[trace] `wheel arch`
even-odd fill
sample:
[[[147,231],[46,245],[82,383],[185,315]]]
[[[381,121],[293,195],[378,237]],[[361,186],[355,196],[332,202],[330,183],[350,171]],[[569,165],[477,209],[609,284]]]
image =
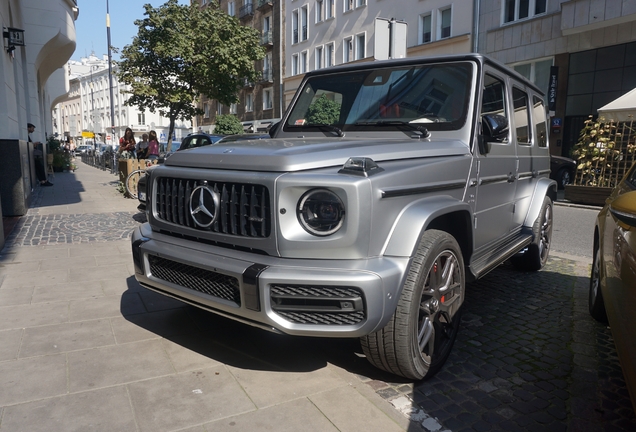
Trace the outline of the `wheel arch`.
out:
[[[539,216],[543,205],[544,197],[547,196],[555,203],[557,196],[557,184],[555,180],[544,178],[540,178],[535,187],[531,203],[524,221],[523,226],[532,228],[532,227]]]
[[[438,196],[422,199],[411,204],[403,210],[395,222],[390,235],[383,249],[383,255],[405,257],[412,257],[416,250],[423,232],[429,229],[435,229],[447,232],[455,238],[461,249],[464,262],[469,262],[469,258],[473,249],[472,216],[472,209],[468,204],[448,196]]]

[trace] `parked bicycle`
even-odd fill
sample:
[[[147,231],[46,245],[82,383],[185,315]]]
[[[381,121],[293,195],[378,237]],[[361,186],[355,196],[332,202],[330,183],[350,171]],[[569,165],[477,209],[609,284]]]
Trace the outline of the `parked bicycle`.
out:
[[[128,196],[134,199],[138,199],[138,183],[140,178],[145,174],[148,167],[154,165],[153,160],[146,160],[146,169],[144,168],[137,169],[130,172],[126,179],[125,184],[125,189]]]

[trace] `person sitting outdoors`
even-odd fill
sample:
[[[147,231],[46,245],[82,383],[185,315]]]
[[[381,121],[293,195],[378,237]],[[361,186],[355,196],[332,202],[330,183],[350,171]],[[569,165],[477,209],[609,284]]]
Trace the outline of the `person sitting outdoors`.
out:
[[[156,132],[152,129],[149,134],[149,139],[147,153],[146,159],[150,160],[157,160],[159,157],[159,145]]]
[[[133,159],[134,157],[135,146],[136,142],[134,137],[134,133],[130,127],[127,127],[125,130],[124,136],[120,138],[119,143],[119,151],[118,149],[120,159]]]
[[[145,159],[147,158],[148,148],[149,143],[148,142],[148,134],[143,133],[145,134],[142,135],[142,140],[137,143],[135,147],[136,156],[138,160]]]

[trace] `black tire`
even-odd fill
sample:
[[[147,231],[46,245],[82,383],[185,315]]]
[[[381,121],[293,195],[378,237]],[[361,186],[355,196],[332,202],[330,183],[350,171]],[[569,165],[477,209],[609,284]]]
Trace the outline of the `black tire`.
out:
[[[559,189],[564,189],[566,185],[570,184],[572,180],[572,174],[569,169],[565,168],[561,168],[557,173],[556,179],[558,186]]]
[[[551,244],[553,224],[553,204],[551,198],[546,195],[539,216],[533,226],[533,241],[525,250],[512,257],[511,261],[514,267],[520,270],[527,271],[537,271],[542,269],[547,262]]]
[[[594,247],[592,267],[590,278],[589,295],[589,311],[591,316],[599,322],[607,323],[607,316],[601,289],[601,268],[600,251],[597,240],[595,242]]]
[[[443,366],[450,353],[458,332],[465,293],[465,271],[461,251],[457,242],[449,233],[436,230],[428,230],[423,234],[412,262],[394,315],[384,328],[379,331],[361,338],[362,349],[370,362],[375,366],[386,371],[409,379],[418,380],[431,377]]]

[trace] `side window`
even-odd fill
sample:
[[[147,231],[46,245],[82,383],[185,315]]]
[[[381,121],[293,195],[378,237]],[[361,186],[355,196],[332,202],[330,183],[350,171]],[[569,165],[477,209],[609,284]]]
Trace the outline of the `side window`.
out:
[[[181,147],[180,145],[179,150],[184,150],[190,148],[190,146],[191,138],[185,138],[182,142]]]
[[[533,114],[535,129],[535,135],[537,143],[539,147],[547,147],[547,133],[546,116],[546,112],[544,104],[542,100],[534,95],[533,100]]]
[[[506,117],[505,100],[505,85],[501,79],[485,74],[482,102],[482,115],[489,114],[500,115]]]
[[[517,139],[517,143],[523,145],[531,145],[530,127],[529,129],[530,122],[528,104],[528,97],[526,92],[515,87],[513,87],[512,95],[513,97],[514,117]]]
[[[482,134],[491,137],[493,142],[504,144],[509,144],[509,126],[510,122],[509,115],[507,111],[506,94],[506,86],[503,80],[487,73],[484,77],[484,85],[482,97],[482,108],[481,112],[482,120]]]

